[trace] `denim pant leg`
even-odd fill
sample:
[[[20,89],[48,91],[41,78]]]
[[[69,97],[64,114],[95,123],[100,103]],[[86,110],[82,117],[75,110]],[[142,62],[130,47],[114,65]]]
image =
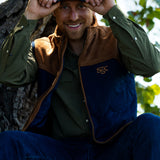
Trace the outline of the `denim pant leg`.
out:
[[[160,117],[156,116],[152,114],[144,114],[140,116],[136,119],[136,120],[120,133],[119,135],[109,142],[105,144],[95,145],[94,146],[93,155],[94,153],[94,160],[107,160],[105,159],[112,160],[160,160]]]
[[[150,114],[144,114],[140,116],[131,124],[115,138],[107,144],[98,144],[100,145],[94,143],[90,144],[86,143],[85,142],[81,144],[76,142],[72,143],[65,143],[57,141],[45,136],[39,135],[32,133],[16,131],[12,131],[4,132],[0,134],[0,160],[58,160],[103,160],[160,160],[160,117]]]
[[[69,160],[71,159],[68,153],[61,142],[54,140],[51,138],[41,135],[35,134],[30,132],[12,131],[8,131],[0,134],[0,160],[58,160]]]
[[[133,149],[132,153],[133,155],[133,160],[160,160],[160,117],[149,113],[145,114],[140,115],[132,125],[132,127],[135,131],[136,132],[132,132],[136,135],[132,135],[132,139]]]

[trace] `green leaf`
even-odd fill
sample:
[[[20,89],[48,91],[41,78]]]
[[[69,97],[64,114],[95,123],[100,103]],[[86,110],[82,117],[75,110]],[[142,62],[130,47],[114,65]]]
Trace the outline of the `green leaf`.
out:
[[[146,89],[142,91],[142,93],[144,104],[153,104],[153,102],[155,97],[154,90],[153,92],[152,88],[148,87]]]
[[[157,107],[159,106],[155,106],[145,105],[144,109],[146,114],[146,112],[151,113],[152,113],[156,115],[160,115],[160,108]]]
[[[151,82],[152,81],[152,77],[145,77],[142,79],[146,82]]]
[[[153,29],[154,25],[154,24],[153,20],[147,19],[146,20],[146,26],[149,31],[151,31]]]
[[[142,7],[146,8],[146,2],[148,1],[144,0],[140,0],[139,3]]]
[[[154,12],[153,11],[153,16],[158,19],[160,19],[160,8],[156,8]]]
[[[149,87],[153,90],[153,91],[155,95],[159,95],[160,93],[160,87],[156,84],[153,85]]]
[[[137,98],[138,102],[139,103],[140,103],[142,108],[144,109],[145,105],[153,105],[153,102],[155,98],[155,96],[160,94],[160,87],[156,84],[155,84],[151,86],[145,87],[137,82],[136,83],[136,89],[138,100]]]
[[[102,20],[101,18],[101,22],[104,22],[106,26],[109,26],[110,25],[108,21],[109,20],[107,20],[103,18]]]

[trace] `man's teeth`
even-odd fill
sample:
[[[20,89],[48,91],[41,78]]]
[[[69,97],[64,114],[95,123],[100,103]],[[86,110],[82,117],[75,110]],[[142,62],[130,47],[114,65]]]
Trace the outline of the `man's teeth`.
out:
[[[77,25],[67,25],[70,27],[74,27],[75,28],[81,25],[79,24],[75,24]]]

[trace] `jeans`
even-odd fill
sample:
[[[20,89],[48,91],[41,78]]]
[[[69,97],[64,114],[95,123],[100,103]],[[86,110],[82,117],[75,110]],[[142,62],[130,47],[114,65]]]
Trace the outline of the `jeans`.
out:
[[[52,138],[46,136],[33,133],[29,132],[15,131],[7,131],[0,134],[0,160],[160,160],[160,118],[152,114],[144,114],[139,116],[136,120],[123,130],[122,132],[109,142],[105,144],[96,144],[91,140],[83,138],[81,139],[60,140],[56,140]]]

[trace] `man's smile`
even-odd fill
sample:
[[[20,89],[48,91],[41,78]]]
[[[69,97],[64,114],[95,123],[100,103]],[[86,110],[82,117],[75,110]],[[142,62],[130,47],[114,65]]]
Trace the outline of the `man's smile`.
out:
[[[76,29],[80,27],[81,26],[80,22],[79,24],[68,24],[67,27]]]

